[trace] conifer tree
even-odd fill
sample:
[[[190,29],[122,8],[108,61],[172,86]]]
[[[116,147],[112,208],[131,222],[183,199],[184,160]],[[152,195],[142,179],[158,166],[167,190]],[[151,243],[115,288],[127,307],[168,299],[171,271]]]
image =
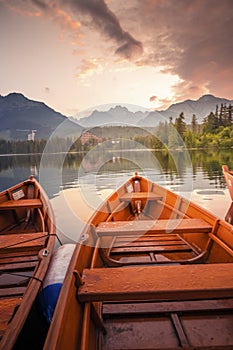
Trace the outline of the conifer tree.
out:
[[[182,111],[177,119],[176,117],[175,126],[176,127],[178,134],[182,137],[183,137],[186,130],[186,125],[184,119],[184,114]]]
[[[197,133],[198,131],[198,127],[197,118],[195,114],[193,114],[191,124],[191,130],[193,133]]]

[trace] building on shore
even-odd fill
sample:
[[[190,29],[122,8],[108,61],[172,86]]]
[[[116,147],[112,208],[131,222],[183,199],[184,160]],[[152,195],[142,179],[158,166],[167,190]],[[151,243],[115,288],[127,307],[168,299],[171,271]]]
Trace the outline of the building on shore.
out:
[[[92,140],[93,140],[97,143],[100,143],[104,140],[100,137],[99,137],[93,133],[89,131],[84,131],[80,137],[81,143],[83,145],[87,144],[88,143]]]

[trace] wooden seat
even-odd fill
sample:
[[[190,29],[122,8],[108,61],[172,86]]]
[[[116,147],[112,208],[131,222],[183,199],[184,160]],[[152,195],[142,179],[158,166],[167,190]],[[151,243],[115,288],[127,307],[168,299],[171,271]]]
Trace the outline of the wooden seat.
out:
[[[170,266],[154,266],[127,268],[107,268],[85,269],[83,272],[82,283],[78,290],[78,297],[81,302],[100,301],[120,301],[125,300],[129,301],[148,300],[193,300],[213,298],[225,298],[233,297],[233,283],[232,272],[233,264],[228,264],[227,270],[225,264],[204,264],[202,265],[194,265],[188,266],[184,265]]]
[[[8,210],[22,208],[42,208],[42,203],[40,199],[25,199],[15,200],[11,199],[13,200],[8,200],[1,203],[0,204],[0,210]]]
[[[198,219],[182,219],[145,220],[123,221],[106,222],[102,222],[96,227],[96,231],[99,236],[120,234],[121,233],[131,235],[151,233],[170,233],[168,232],[177,233],[208,233],[212,231],[212,226],[202,219]]]
[[[38,249],[43,248],[45,239],[47,238],[48,234],[47,232],[38,232],[34,233],[23,233],[19,235],[20,234],[1,234],[0,237],[0,251],[1,253],[21,250],[21,249],[25,250],[26,249]]]
[[[188,252],[192,251],[190,247],[185,244],[180,244],[179,246],[169,245],[171,246],[168,245],[164,247],[160,246],[140,247],[120,247],[114,248],[111,250],[111,254],[128,253],[140,253],[144,252],[145,253],[152,252],[157,253],[176,252],[180,251],[181,252]]]

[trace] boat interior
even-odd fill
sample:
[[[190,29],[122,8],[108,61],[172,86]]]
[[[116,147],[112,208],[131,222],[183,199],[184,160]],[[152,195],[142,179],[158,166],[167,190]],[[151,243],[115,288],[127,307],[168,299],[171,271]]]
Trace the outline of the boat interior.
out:
[[[49,344],[54,341],[54,348],[114,350],[121,349],[171,349],[233,349],[233,243],[232,226],[185,199],[137,175],[112,194],[90,221],[83,234],[83,242],[78,244],[70,265],[45,345],[45,349],[49,349]]]
[[[0,234],[0,307],[1,311],[0,326],[0,339],[3,337],[19,307],[23,297],[28,287],[32,280],[38,278],[37,282],[40,287],[40,277],[39,272],[37,278],[35,275],[43,254],[47,254],[43,247],[47,247],[48,233],[54,224],[48,216],[47,207],[45,200],[38,187],[33,180],[28,180],[1,193],[0,198],[0,225],[1,229]]]

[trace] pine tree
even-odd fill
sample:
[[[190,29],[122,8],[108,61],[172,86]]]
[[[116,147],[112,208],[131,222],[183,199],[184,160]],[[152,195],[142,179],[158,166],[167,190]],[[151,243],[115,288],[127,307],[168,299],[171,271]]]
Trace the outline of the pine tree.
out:
[[[215,114],[212,112],[204,119],[203,126],[203,132],[206,133],[216,133],[217,129],[219,125],[219,121]]]
[[[177,119],[176,117],[175,126],[176,127],[178,134],[179,134],[182,139],[186,130],[186,124],[184,120],[184,114],[182,111]]]
[[[191,124],[191,130],[193,133],[197,133],[198,131],[198,127],[197,118],[195,114],[193,114]]]

